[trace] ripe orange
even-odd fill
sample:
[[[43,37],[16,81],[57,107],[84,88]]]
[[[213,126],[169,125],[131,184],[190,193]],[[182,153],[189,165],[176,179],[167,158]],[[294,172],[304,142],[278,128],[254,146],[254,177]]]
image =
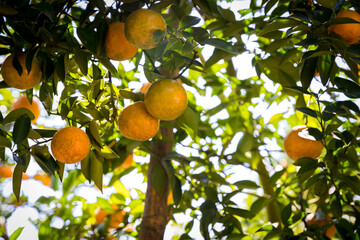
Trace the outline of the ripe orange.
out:
[[[51,184],[51,180],[50,176],[49,176],[45,174],[37,174],[32,177],[36,180],[40,181],[44,184],[42,185],[50,186]]]
[[[114,22],[109,25],[108,30],[105,41],[105,48],[107,56],[111,59],[121,61],[130,59],[135,56],[138,50],[137,48],[131,45],[128,41],[125,36],[124,30],[125,24],[124,22]]]
[[[146,92],[144,98],[145,105],[148,112],[154,117],[161,120],[173,120],[182,115],[186,108],[188,103],[187,95],[185,89],[180,83],[175,80],[166,79],[164,80],[160,80],[153,83]]]
[[[119,169],[127,169],[131,167],[134,160],[133,158],[133,154],[128,154],[126,158],[122,164],[118,167],[116,168]]]
[[[30,73],[27,72],[25,61],[26,63],[26,54],[22,53],[17,55],[20,64],[22,68],[22,74],[20,75],[13,65],[13,61],[15,54],[12,54],[5,59],[2,66],[2,76],[5,82],[11,87],[19,89],[28,89],[32,88],[40,81],[41,75],[41,71],[39,62],[35,58],[32,63],[32,67]]]
[[[90,142],[89,138],[85,132],[78,128],[74,127],[66,127],[61,129],[55,133],[51,142],[51,150],[54,157],[56,159],[60,162],[65,163],[76,163],[84,159],[88,154],[90,150]]]
[[[123,221],[124,217],[126,214],[127,213],[123,210],[119,210],[117,205],[112,204],[114,205],[112,205],[114,212],[112,214],[100,208],[98,209],[97,210],[95,214],[96,222],[98,224],[103,223],[106,217],[110,214],[111,214],[109,225],[109,229],[118,228],[119,226]]]
[[[21,108],[23,107],[28,109],[33,113],[35,117],[35,118],[30,122],[35,123],[38,118],[40,114],[40,109],[39,105],[37,101],[33,99],[33,100],[31,104],[26,95],[24,95],[17,99],[17,100],[12,106],[12,110]]]
[[[330,31],[335,33],[343,38],[347,42],[351,45],[351,44],[355,44],[359,42],[360,40],[360,24],[356,23],[347,23],[345,24],[339,24],[331,25],[329,28]],[[353,10],[340,10],[336,16],[336,18],[344,18],[344,17],[353,19],[360,22],[360,14]]]
[[[145,49],[150,49],[155,47],[159,42],[153,43],[153,33],[157,30],[161,30],[165,32],[166,30],[166,23],[161,14],[149,9],[138,9],[130,14],[126,20],[125,25],[125,35],[129,42],[134,46],[138,48]]]
[[[13,174],[13,171],[11,166],[3,165],[1,165],[0,168],[0,178],[11,178]]]
[[[304,125],[300,125],[293,128],[287,135],[284,139],[284,149],[286,153],[291,159],[295,161],[301,158],[305,157],[309,157],[315,159],[321,154],[323,146],[321,142],[316,140],[313,136],[309,135],[308,131],[308,127]]]
[[[159,128],[159,120],[150,115],[146,110],[144,102],[136,102],[129,105],[122,110],[119,115],[118,120],[119,129],[122,134],[126,137],[133,140],[141,141],[145,141],[155,136]]]
[[[143,93],[144,95],[145,93],[150,86],[151,84],[152,83],[148,82],[146,83],[140,88],[139,92]]]
[[[312,213],[308,215],[305,220],[308,226],[315,225],[321,227],[327,223],[327,222],[331,221],[331,217],[327,215],[324,218],[320,218],[320,216],[313,213]],[[327,228],[326,232],[326,236],[331,239],[335,235],[336,229],[335,225],[330,226],[332,227]]]

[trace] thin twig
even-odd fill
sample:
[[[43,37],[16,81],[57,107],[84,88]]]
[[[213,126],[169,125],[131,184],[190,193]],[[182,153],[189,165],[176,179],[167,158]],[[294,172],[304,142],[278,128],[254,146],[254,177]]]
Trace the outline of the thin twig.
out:
[[[145,55],[148,59],[154,68],[154,72],[158,74],[160,74],[160,73],[156,66],[155,65],[155,61],[154,63],[153,58],[152,60],[150,56],[145,49],[144,51],[143,49],[143,51]]]
[[[197,50],[193,50],[194,54],[193,57],[188,65],[180,72],[178,76],[174,77],[174,79],[176,79],[182,76],[186,70],[190,68],[190,67],[194,62],[197,57],[197,52],[198,54]]]
[[[112,85],[112,79],[111,72],[109,72],[109,76],[110,92],[110,99],[112,106],[113,110],[113,114],[112,115],[114,120],[118,119],[117,118],[117,113],[114,101],[114,97],[113,94],[114,96]]]

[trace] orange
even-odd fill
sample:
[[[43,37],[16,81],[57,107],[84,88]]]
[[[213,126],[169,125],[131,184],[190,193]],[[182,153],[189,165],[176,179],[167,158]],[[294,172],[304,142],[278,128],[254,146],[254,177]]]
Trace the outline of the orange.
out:
[[[149,82],[146,83],[140,88],[139,92],[143,93],[144,95],[146,91],[150,86],[152,84]]]
[[[119,210],[117,205],[113,204],[112,205],[114,212],[112,214],[102,209],[101,208],[97,209],[96,214],[95,212],[96,223],[99,224],[104,222],[106,217],[111,214],[109,225],[109,229],[118,228],[119,226],[123,221],[124,217],[126,214],[127,213],[123,210]]]
[[[126,158],[122,164],[118,167],[116,168],[119,169],[127,169],[131,167],[134,159],[133,160],[133,156],[132,154],[128,154]]]
[[[32,177],[36,180],[40,181],[44,184],[42,185],[50,186],[51,184],[51,180],[50,176],[41,174],[37,174]]]
[[[125,35],[128,40],[131,44],[137,48],[146,49],[150,49],[155,47],[160,41],[153,43],[153,33],[157,30],[161,30],[165,32],[166,30],[166,23],[161,14],[149,9],[138,9],[130,14],[127,18],[125,24]]]
[[[13,174],[13,171],[11,166],[3,165],[1,165],[0,168],[0,178],[11,178]]]
[[[40,108],[38,102],[33,99],[33,100],[31,104],[26,95],[24,95],[17,99],[17,100],[12,106],[12,110],[21,108],[23,107],[28,109],[33,113],[35,117],[35,118],[30,122],[35,123],[38,118],[40,114]]]
[[[138,50],[137,48],[131,45],[128,41],[125,36],[124,30],[125,24],[124,22],[114,22],[109,25],[108,30],[105,41],[105,48],[107,56],[111,59],[121,61],[130,59],[135,56]]]
[[[308,215],[305,220],[308,226],[315,225],[321,227],[327,223],[327,222],[331,221],[331,217],[327,215],[321,219],[320,216],[313,213],[312,213]],[[326,229],[326,236],[331,239],[335,235],[336,229],[335,225],[333,225]]]
[[[309,135],[308,131],[308,127],[304,125],[300,125],[293,128],[287,135],[284,139],[284,149],[286,153],[291,159],[295,161],[301,158],[308,157],[315,159],[321,154],[323,146],[321,142],[316,140],[313,136]]]
[[[173,194],[171,189],[170,189],[167,200],[168,205],[173,203]]]
[[[11,87],[19,89],[28,89],[32,88],[40,81],[41,75],[40,64],[35,58],[32,63],[32,67],[30,72],[27,71],[25,63],[26,61],[26,54],[22,53],[17,55],[20,64],[22,68],[22,74],[20,75],[13,65],[13,61],[15,54],[12,54],[5,59],[2,66],[2,76],[5,82]]]
[[[330,31],[335,33],[340,36],[347,42],[351,45],[351,44],[355,44],[359,42],[360,38],[360,23],[348,23],[344,24],[339,24],[331,25],[329,28]],[[344,18],[344,17],[353,19],[360,22],[360,14],[355,11],[351,10],[340,10],[336,16],[336,18]]]
[[[53,155],[55,159],[62,163],[76,163],[84,159],[88,154],[90,150],[90,142],[89,138],[85,132],[78,128],[74,127],[66,127],[56,132],[52,139],[51,144],[51,150]]]
[[[173,120],[177,118],[182,115],[186,108],[188,103],[187,95],[185,89],[180,83],[175,80],[167,79],[163,80],[160,80],[153,83],[146,92],[144,98],[145,105],[148,112],[154,117],[161,120]]]
[[[22,174],[22,179],[24,180],[29,179],[29,176],[25,173]]]
[[[139,101],[129,105],[122,110],[119,115],[118,120],[119,129],[122,134],[127,138],[134,140],[141,141],[145,141],[155,136],[159,128],[159,120],[150,115],[146,110],[144,102]]]

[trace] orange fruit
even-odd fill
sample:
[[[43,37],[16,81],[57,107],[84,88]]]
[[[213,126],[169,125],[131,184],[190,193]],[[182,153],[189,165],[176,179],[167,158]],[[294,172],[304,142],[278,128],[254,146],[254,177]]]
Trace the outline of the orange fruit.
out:
[[[20,75],[13,65],[13,61],[15,54],[12,54],[5,59],[2,66],[2,76],[5,82],[11,87],[19,89],[28,89],[32,88],[40,81],[41,75],[41,71],[39,62],[35,58],[32,63],[32,67],[30,72],[27,71],[25,63],[26,61],[26,54],[22,53],[17,55],[20,64],[22,68],[22,74]]]
[[[22,179],[24,180],[29,179],[29,176],[25,173],[22,174]]]
[[[0,168],[0,178],[11,178],[13,174],[13,171],[11,166],[3,165],[1,165]]]
[[[119,115],[118,120],[119,129],[122,134],[127,138],[134,140],[141,141],[145,141],[155,136],[159,128],[159,120],[150,115],[146,110],[144,102],[136,102],[129,105],[122,110]]]
[[[76,163],[84,159],[88,154],[90,150],[90,142],[89,138],[85,132],[78,128],[74,127],[66,127],[56,132],[52,139],[51,144],[51,150],[53,155],[55,159],[62,163]]]
[[[186,108],[188,103],[187,95],[185,89],[180,83],[175,80],[166,79],[164,80],[160,80],[153,83],[151,85],[146,92],[144,98],[145,105],[148,112],[154,117],[161,120],[173,120],[177,118],[182,115]]]
[[[173,203],[173,194],[171,189],[170,189],[167,200],[168,205]]]
[[[50,176],[42,174],[37,174],[32,177],[36,180],[40,181],[44,184],[42,185],[50,186],[51,184],[51,180]]]
[[[360,24],[356,23],[347,23],[345,24],[339,24],[331,25],[329,28],[330,31],[335,33],[340,36],[347,42],[351,45],[351,44],[355,44],[359,42],[360,38]],[[344,18],[344,17],[353,19],[360,22],[360,14],[353,10],[340,10],[336,16],[336,18]]]
[[[124,217],[126,214],[127,213],[123,210],[119,210],[117,205],[112,204],[112,208],[113,206],[114,213],[111,213],[104,210],[100,208],[98,208],[95,214],[96,222],[98,224],[102,223],[104,222],[106,217],[111,214],[109,225],[109,229],[118,228],[119,226],[123,221]]]
[[[149,82],[146,83],[140,88],[139,92],[143,93],[144,95],[146,91],[150,86],[152,84]]]
[[[320,215],[319,215],[312,213],[308,215],[305,220],[308,226],[315,225],[321,227],[327,223],[327,222],[331,221],[331,217],[327,215],[325,217],[321,218]],[[326,236],[331,239],[335,235],[336,229],[335,225],[333,225],[326,229]]]
[[[125,24],[124,22],[114,22],[109,25],[108,30],[105,41],[105,48],[107,56],[111,59],[121,61],[130,59],[135,56],[136,52],[137,54],[138,49],[129,43],[125,36],[124,30]]]
[[[304,125],[300,125],[293,128],[287,135],[284,139],[284,149],[286,153],[291,159],[295,161],[301,158],[308,157],[315,159],[321,154],[323,146],[322,142],[315,140],[315,138],[308,133],[308,127]]]
[[[137,48],[146,49],[150,49],[155,47],[160,41],[153,43],[153,33],[157,30],[161,30],[165,32],[166,30],[166,23],[161,14],[149,9],[138,9],[130,14],[127,18],[125,24],[125,35],[128,40],[131,44]]]
[[[40,109],[39,105],[37,101],[33,99],[33,100],[31,104],[26,95],[24,95],[17,99],[17,100],[12,106],[12,110],[21,108],[23,107],[28,109],[33,113],[35,117],[35,118],[30,122],[35,123],[38,118],[40,114]]]
[[[133,158],[133,154],[128,154],[126,158],[122,164],[118,167],[116,168],[119,169],[127,169],[131,167],[134,159]]]

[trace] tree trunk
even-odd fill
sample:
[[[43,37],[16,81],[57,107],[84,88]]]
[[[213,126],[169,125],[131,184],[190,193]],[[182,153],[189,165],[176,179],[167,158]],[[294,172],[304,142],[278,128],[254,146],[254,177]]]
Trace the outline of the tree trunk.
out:
[[[152,184],[152,178],[154,169],[156,165],[160,163],[160,159],[161,159],[171,153],[173,148],[173,142],[160,142],[153,141],[151,145],[151,150],[154,155],[151,156],[147,175],[148,176],[147,185],[146,197],[145,202],[145,207],[142,220],[140,231],[139,240],[162,240],[164,235],[165,228],[167,224],[168,220],[168,212],[167,199],[168,193],[169,179],[165,180],[167,181],[163,196],[159,195]],[[173,128],[161,128],[161,131],[163,138],[171,140],[174,139]]]

